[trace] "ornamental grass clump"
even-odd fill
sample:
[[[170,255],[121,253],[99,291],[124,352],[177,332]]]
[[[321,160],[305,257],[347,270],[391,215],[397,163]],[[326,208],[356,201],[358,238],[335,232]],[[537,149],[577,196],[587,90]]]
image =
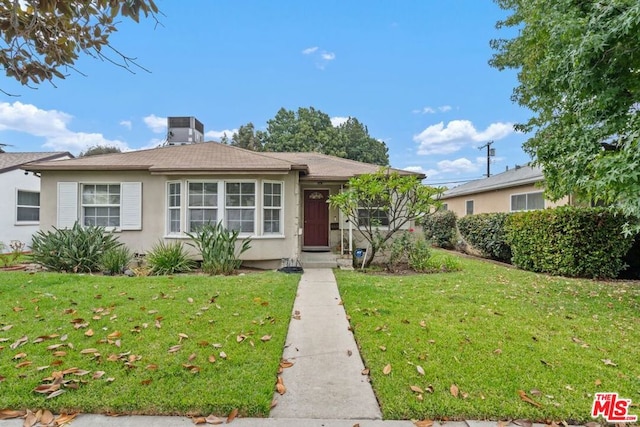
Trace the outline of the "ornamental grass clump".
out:
[[[182,242],[176,242],[166,243],[160,240],[145,257],[149,268],[149,275],[166,275],[178,273],[185,273],[191,271],[194,266],[194,262],[187,252]]]
[[[200,228],[196,233],[187,233],[194,243],[189,243],[201,253],[202,259],[202,263],[201,267],[203,272],[212,275],[228,275],[232,273],[241,266],[242,262],[240,256],[245,252],[251,248],[251,238],[244,239],[238,247],[237,243],[239,234],[239,230],[228,230],[220,222],[216,224],[206,224]]]
[[[88,273],[100,270],[100,262],[104,253],[122,245],[114,234],[106,231],[104,227],[92,226],[84,227],[77,222],[71,228],[61,229],[56,228],[52,231],[39,231],[32,236],[32,258],[33,262],[40,264],[50,270],[60,272],[65,271],[71,273]]]
[[[100,262],[100,268],[104,274],[120,274],[124,272],[133,258],[131,251],[124,245],[106,251],[102,256]]]

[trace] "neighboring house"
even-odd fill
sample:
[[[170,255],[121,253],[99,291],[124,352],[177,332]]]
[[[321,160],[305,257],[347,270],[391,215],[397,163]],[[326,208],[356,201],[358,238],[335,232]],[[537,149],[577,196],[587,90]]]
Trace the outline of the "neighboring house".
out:
[[[38,176],[20,169],[22,165],[30,162],[72,158],[73,156],[67,152],[5,152],[0,149],[0,198],[3,207],[0,211],[0,240],[5,246],[4,251],[7,252],[12,241],[18,241],[23,243],[27,246],[31,244],[31,235],[39,229],[40,207],[40,180]]]
[[[41,229],[70,227],[78,220],[81,224],[105,226],[118,232],[120,240],[134,252],[144,254],[160,241],[188,241],[186,234],[207,222],[222,222],[227,228],[240,230],[240,237],[252,237],[251,249],[242,256],[246,264],[264,268],[279,267],[283,260],[299,260],[303,251],[340,251],[348,225],[337,211],[327,204],[328,196],[339,193],[350,177],[376,172],[379,166],[316,153],[273,153],[255,152],[214,142],[169,146],[146,150],[86,157],[62,161],[31,163],[26,169],[41,174],[42,195],[41,202]],[[405,171],[397,171],[403,174],[422,176]]]
[[[458,217],[472,214],[502,212],[509,212],[540,209],[570,204],[573,202],[567,197],[554,202],[544,199],[543,188],[544,178],[541,168],[525,165],[486,178],[469,182],[445,191],[441,199],[444,209],[455,212]]]

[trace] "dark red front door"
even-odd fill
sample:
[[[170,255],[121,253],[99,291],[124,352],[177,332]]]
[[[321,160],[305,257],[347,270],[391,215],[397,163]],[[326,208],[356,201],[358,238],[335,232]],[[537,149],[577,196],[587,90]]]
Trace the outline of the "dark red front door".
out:
[[[303,246],[308,247],[329,247],[329,208],[327,201],[329,194],[329,190],[304,190],[304,233]]]

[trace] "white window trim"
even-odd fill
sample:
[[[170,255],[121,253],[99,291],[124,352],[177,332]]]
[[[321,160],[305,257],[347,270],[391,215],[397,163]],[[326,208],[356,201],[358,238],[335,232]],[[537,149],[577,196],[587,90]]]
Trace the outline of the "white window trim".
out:
[[[544,196],[543,191],[532,191],[530,192],[526,192],[514,193],[510,194],[510,211],[513,212],[520,212],[536,210],[540,210],[545,208],[545,200]],[[541,209],[529,209],[528,206],[528,198],[529,197],[525,198],[525,205],[526,205],[524,210],[514,210],[513,207],[513,196],[519,196],[523,195],[530,196],[528,195],[533,195],[536,194],[542,194],[543,206]]]
[[[262,180],[241,179],[223,180],[223,203],[224,201],[223,207],[224,211],[221,219],[226,229],[229,228],[227,223],[226,210],[230,208],[226,205],[227,187],[227,183],[254,183],[254,206],[252,207],[254,211],[253,232],[239,232],[239,238],[254,237],[252,236],[261,235],[262,230],[257,228],[260,224],[258,217],[263,215],[259,214],[262,204],[260,198],[262,194],[261,187]],[[231,209],[247,209],[252,208],[245,206],[239,206],[235,207],[231,207]]]
[[[35,190],[19,189],[17,187],[15,194],[15,218],[14,225],[18,226],[39,225],[40,221],[23,221],[19,220],[18,215],[18,211],[20,207],[27,208],[33,208],[36,206],[28,205],[19,205],[19,192],[34,193],[41,194],[39,190]],[[37,207],[40,212],[41,206],[41,199],[40,203]]]
[[[285,185],[284,181],[266,180],[261,180],[259,195],[260,199],[260,235],[268,237],[279,237],[284,235],[284,224],[285,196]],[[264,211],[267,209],[277,209],[274,207],[264,205],[264,184],[280,184],[281,191],[280,192],[280,204],[279,208],[280,213],[279,218],[280,228],[280,232],[264,232]]]
[[[465,215],[473,215],[475,212],[475,199],[469,199],[465,200]],[[469,213],[468,211],[467,204],[469,202],[471,202],[473,206],[473,212]]]
[[[182,181],[178,180],[178,181],[166,181],[165,198],[165,213],[166,217],[165,226],[165,237],[178,237],[183,235],[184,231],[184,220],[183,209],[182,207],[184,198],[183,189],[184,186]],[[180,203],[177,207],[169,207],[169,197],[170,196],[169,189],[172,184],[178,184],[180,189]],[[170,217],[169,213],[171,209],[178,210],[179,214],[179,221],[180,231],[176,232],[171,232]]]
[[[85,207],[115,207],[115,204],[97,205],[86,205],[83,201],[83,195],[84,187],[91,185],[95,186],[102,185],[118,185],[120,188],[120,201],[117,206],[119,209],[119,226],[103,226],[105,230],[110,231],[120,231],[122,228],[122,221],[123,223],[122,214],[123,214],[122,209],[123,204],[122,183],[120,182],[79,182],[79,191],[78,195],[79,199],[79,208],[80,214],[78,220],[82,227],[87,227],[85,224]]]

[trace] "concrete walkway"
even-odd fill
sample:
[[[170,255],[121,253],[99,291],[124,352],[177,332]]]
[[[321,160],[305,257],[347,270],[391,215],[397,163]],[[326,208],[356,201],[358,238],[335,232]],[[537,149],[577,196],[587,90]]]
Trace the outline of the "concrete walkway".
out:
[[[281,375],[286,389],[285,395],[274,394],[278,404],[272,409],[270,417],[279,419],[288,418],[319,419],[374,420],[381,419],[381,412],[367,376],[361,374],[364,366],[344,311],[332,269],[323,269],[305,269],[299,284],[286,342],[283,358],[295,363],[292,367],[285,369]]]

